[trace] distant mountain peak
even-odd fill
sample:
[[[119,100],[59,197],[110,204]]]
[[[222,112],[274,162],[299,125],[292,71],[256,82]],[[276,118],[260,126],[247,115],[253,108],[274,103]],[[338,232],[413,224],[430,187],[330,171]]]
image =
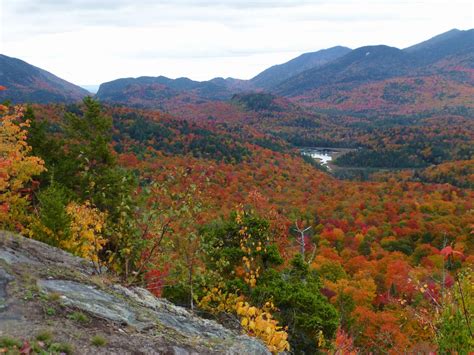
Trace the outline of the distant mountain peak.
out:
[[[132,106],[152,108],[164,108],[164,103],[176,100],[184,100],[185,103],[212,101],[220,101],[230,99],[234,93],[249,89],[251,85],[248,81],[232,79],[215,78],[209,81],[195,81],[185,77],[175,79],[171,79],[163,76],[153,77],[125,78],[115,80],[101,84],[96,96],[100,101],[132,105]]]
[[[446,32],[437,35],[425,41],[416,44],[406,48],[403,50],[409,53],[435,46],[442,42],[451,40],[459,36],[473,30],[467,30],[465,31],[454,28]]]
[[[252,84],[263,89],[268,89],[306,70],[322,66],[346,54],[351,51],[351,49],[343,46],[337,46],[321,50],[315,52],[305,53],[285,63],[272,66],[251,79]]]
[[[0,92],[0,100],[10,99],[15,103],[33,102],[38,103],[63,102],[75,102],[90,94],[87,90],[66,81],[46,71],[19,59],[0,54],[0,85],[4,86],[8,89]]]
[[[447,63],[456,63],[467,68],[474,68],[474,29],[464,31],[454,29],[403,50],[385,45],[374,45],[357,48],[323,66],[304,71],[282,82],[271,89],[278,94],[285,96],[311,95],[311,91],[319,88],[337,85],[352,88],[365,83],[379,81],[396,77],[441,73],[441,67],[437,68],[435,63],[445,67]],[[459,80],[466,81],[465,74],[459,73]]]

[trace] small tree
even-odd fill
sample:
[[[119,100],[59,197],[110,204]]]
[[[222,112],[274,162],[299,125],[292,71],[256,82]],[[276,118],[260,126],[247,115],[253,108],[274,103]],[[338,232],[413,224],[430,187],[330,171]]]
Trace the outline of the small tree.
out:
[[[90,260],[95,264],[97,272],[101,272],[101,263],[99,257],[101,251],[106,243],[106,241],[103,236],[104,227],[106,220],[106,214],[100,211],[87,201],[81,205],[74,202],[68,204],[66,211],[71,220],[70,231],[70,238],[61,241],[60,247],[66,250],[70,251],[79,256]]]
[[[276,246],[270,242],[270,227],[268,221],[260,217],[253,212],[239,207],[228,220],[217,220],[201,229],[203,240],[204,250],[207,268],[215,272],[220,281],[224,280],[230,291],[239,291],[244,292],[256,286],[261,271],[269,267],[282,264],[283,260],[280,255]]]
[[[16,106],[10,109],[0,104],[0,117],[1,121],[0,126],[0,228],[20,231],[24,233],[29,221],[28,214],[29,202],[32,190],[28,185],[33,181],[33,177],[42,173],[45,169],[43,160],[37,157],[30,155],[31,149],[27,142],[27,130],[29,123],[28,121],[21,123],[23,114],[23,107]]]
[[[306,236],[306,232],[310,231],[312,227],[311,226],[305,227],[307,228],[301,227],[299,226],[298,221],[295,221],[295,225],[294,229],[298,234],[298,236],[296,240],[297,242],[300,246],[300,253],[304,260],[306,249],[306,239],[305,241]]]
[[[112,119],[102,114],[100,104],[90,97],[86,97],[83,102],[84,106],[84,113],[80,116],[70,112],[65,113],[65,133],[69,159],[77,162],[76,171],[70,171],[78,180],[69,181],[77,186],[71,186],[65,181],[66,186],[74,190],[82,200],[88,200],[103,211],[113,212],[121,177],[116,174],[116,160],[110,145],[112,138]]]
[[[67,193],[64,188],[57,184],[53,183],[45,189],[40,191],[37,195],[38,205],[38,218],[33,224],[32,229],[34,238],[53,246],[58,247],[66,240],[70,238],[70,227],[71,219],[65,210],[69,202],[69,198]]]
[[[199,200],[200,194],[195,185],[191,185],[188,190],[175,196],[175,200],[180,201],[177,211],[180,221],[178,226],[179,230],[173,237],[173,244],[174,250],[185,267],[187,275],[187,285],[189,292],[189,304],[191,309],[194,310],[194,300],[195,296],[194,291],[195,274],[196,270],[199,265],[199,253],[201,249],[200,240],[196,224],[199,215],[203,209],[203,203]]]
[[[271,269],[263,273],[256,288],[251,292],[251,298],[255,304],[259,304],[265,300],[271,299],[279,311],[275,313],[275,317],[283,324],[288,325],[289,341],[292,349],[298,353],[314,353],[316,349],[323,348],[326,340],[332,339],[338,326],[338,315],[336,310],[320,292],[322,286],[315,271],[311,270],[299,253],[291,262],[291,266],[281,272]]]
[[[454,274],[455,284],[451,290],[443,294],[439,304],[441,312],[438,322],[437,340],[440,352],[445,353],[467,353],[474,348],[474,337],[473,335],[474,321],[471,317],[474,312],[474,305],[473,278],[474,273],[472,269],[466,268],[460,272],[453,270]],[[455,256],[464,256],[461,252],[455,250],[450,246],[442,248],[441,253],[445,258],[448,267],[452,266]],[[443,292],[445,279],[443,275]]]
[[[58,134],[54,134],[48,121],[37,119],[31,107],[27,110],[26,116],[31,122],[28,141],[32,146],[33,151],[44,159],[49,172],[43,175],[41,181],[45,189],[38,195],[39,221],[36,225],[36,237],[55,245],[60,241],[69,239],[64,236],[68,231],[60,204],[66,206],[69,201],[73,201],[82,206],[88,204],[107,216],[107,229],[100,233],[105,242],[98,255],[102,262],[107,262],[109,267],[127,278],[137,266],[137,262],[141,257],[142,236],[137,225],[137,202],[135,198],[135,191],[137,187],[137,180],[132,173],[118,166],[112,146],[112,119],[102,112],[100,104],[88,96],[83,102],[83,109],[65,113],[64,122],[59,128],[63,130]],[[67,201],[61,196],[62,192],[67,192]],[[59,218],[56,222],[52,216],[56,213]],[[59,228],[60,221],[65,228]]]

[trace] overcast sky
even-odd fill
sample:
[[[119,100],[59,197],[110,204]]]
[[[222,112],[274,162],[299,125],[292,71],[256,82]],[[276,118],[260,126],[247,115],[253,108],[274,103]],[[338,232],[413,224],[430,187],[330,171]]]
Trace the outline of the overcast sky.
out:
[[[331,0],[306,1],[302,0],[229,0],[225,1],[199,0],[0,0],[0,53],[19,58],[77,84],[96,84],[122,77],[151,76],[163,75],[174,78],[184,76],[197,80],[206,80],[217,76],[249,79],[269,66],[284,62],[300,54],[338,45],[354,48],[372,44],[385,44],[402,48],[424,40],[453,28],[466,29],[474,27],[473,0],[381,0],[377,1]]]

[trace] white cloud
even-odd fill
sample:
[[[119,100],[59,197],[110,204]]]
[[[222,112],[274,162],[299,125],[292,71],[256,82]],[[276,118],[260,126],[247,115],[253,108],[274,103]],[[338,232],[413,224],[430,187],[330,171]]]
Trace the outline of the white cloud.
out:
[[[334,0],[330,1],[266,0],[255,1],[169,0],[161,1],[139,0],[0,0],[1,20],[0,53],[20,58],[73,82],[81,84],[94,84],[122,77],[146,75],[186,76],[199,80],[209,79],[215,76],[249,78],[271,65],[286,61],[301,53],[339,45],[354,47],[372,44],[386,44],[399,47],[405,47],[455,27],[465,29],[473,27],[473,6],[470,1],[454,0],[450,2],[434,0],[413,1],[399,0],[376,1]]]

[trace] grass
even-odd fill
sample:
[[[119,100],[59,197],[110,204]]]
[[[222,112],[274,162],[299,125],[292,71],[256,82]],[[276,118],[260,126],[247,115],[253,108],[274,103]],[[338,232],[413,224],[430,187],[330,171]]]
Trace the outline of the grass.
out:
[[[61,298],[61,294],[53,292],[48,295],[48,300],[52,302],[56,302],[60,300]]]
[[[73,312],[67,316],[69,319],[85,324],[90,322],[90,318],[85,314],[81,312]]]
[[[51,332],[47,331],[42,331],[36,335],[36,340],[41,341],[47,343],[51,342],[53,338],[53,336]]]
[[[49,346],[48,351],[51,352],[61,353],[68,354],[72,354],[73,352],[73,348],[70,344],[64,343],[53,343]]]
[[[107,344],[107,340],[103,337],[99,335],[96,335],[91,338],[91,344],[97,347],[101,347],[106,345]]]
[[[33,291],[29,290],[26,290],[24,294],[24,300],[29,301],[33,300],[34,299],[34,295]]]
[[[14,348],[18,348],[18,349],[22,347],[22,342],[18,340],[8,337],[4,336],[6,337],[0,337],[0,348],[5,348],[9,349]]]
[[[47,307],[45,310],[46,315],[50,316],[54,316],[56,313],[56,312],[55,308],[51,307]]]
[[[36,341],[26,342],[20,341],[20,340],[8,337],[0,337],[0,353],[12,354],[24,354],[24,352],[19,352],[25,344],[29,344],[30,350],[32,354],[73,354],[73,349],[72,345],[65,343],[53,342],[53,336],[50,332],[46,331],[41,331],[36,337]]]

